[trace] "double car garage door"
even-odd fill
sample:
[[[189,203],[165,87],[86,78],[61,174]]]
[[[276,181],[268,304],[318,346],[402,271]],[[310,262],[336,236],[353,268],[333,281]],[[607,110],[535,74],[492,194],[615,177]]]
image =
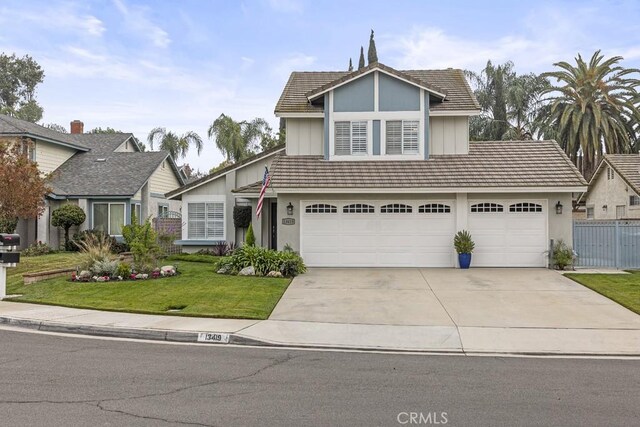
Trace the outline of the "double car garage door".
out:
[[[301,202],[301,252],[308,266],[353,267],[453,267],[457,265],[456,256],[452,243],[456,228],[455,200],[423,201],[326,201]],[[513,201],[469,201],[467,209],[467,226],[476,244],[472,264],[476,266],[503,266],[540,267],[545,266],[545,252],[547,244],[547,201]]]

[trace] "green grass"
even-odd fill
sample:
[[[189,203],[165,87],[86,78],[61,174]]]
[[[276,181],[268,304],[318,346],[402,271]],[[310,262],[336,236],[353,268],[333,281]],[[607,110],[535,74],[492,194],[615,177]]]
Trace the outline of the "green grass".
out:
[[[20,262],[17,267],[7,269],[7,290],[10,295],[13,288],[23,284],[22,275],[28,273],[33,273],[51,270],[67,268],[75,268],[80,262],[80,255],[76,252],[62,252],[58,253],[33,257],[21,257]]]
[[[603,295],[640,315],[640,272],[635,271],[630,274],[577,274],[571,273],[565,274],[565,276]]]
[[[258,319],[267,319],[289,284],[291,279],[282,279],[258,277],[245,277],[216,275],[211,263],[178,261],[180,276],[154,280],[96,283],[69,282],[68,278],[62,277],[40,282],[25,286],[22,282],[21,274],[28,271],[32,272],[74,266],[77,258],[67,257],[54,258],[61,254],[30,258],[21,267],[20,277],[8,281],[8,294],[22,294],[11,301],[56,305],[69,307],[138,313],[209,317]],[[176,308],[182,308],[177,312],[166,312]]]
[[[183,261],[194,262],[211,263],[215,263],[220,257],[210,255],[196,254],[178,254],[176,255],[172,255],[167,258],[167,261]]]

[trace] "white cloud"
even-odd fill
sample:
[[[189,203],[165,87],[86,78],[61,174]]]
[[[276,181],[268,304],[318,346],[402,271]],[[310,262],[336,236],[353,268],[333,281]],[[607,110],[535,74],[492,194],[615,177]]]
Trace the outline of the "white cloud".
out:
[[[292,71],[303,71],[307,70],[315,63],[317,59],[316,57],[300,53],[294,53],[280,60],[271,68],[272,74],[280,80],[286,80]]]
[[[104,23],[95,16],[79,12],[73,3],[63,3],[65,4],[48,5],[41,8],[34,8],[12,9],[6,8],[0,9],[0,22],[6,31],[7,27],[16,26],[37,26],[38,29],[51,29],[71,33],[77,33],[94,37],[100,37],[106,30]]]
[[[122,15],[129,30],[138,35],[149,40],[155,47],[164,48],[170,44],[171,40],[168,33],[159,26],[153,23],[148,17],[148,8],[137,6],[129,6],[122,0],[113,0],[115,7]]]

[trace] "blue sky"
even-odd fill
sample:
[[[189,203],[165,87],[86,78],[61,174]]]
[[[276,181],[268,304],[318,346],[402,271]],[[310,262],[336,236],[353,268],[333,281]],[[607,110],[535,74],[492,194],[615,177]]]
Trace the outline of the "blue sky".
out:
[[[370,28],[375,30],[379,61],[398,69],[460,67],[479,71],[489,58],[495,62],[513,60],[518,72],[540,72],[552,69],[552,63],[562,60],[572,61],[577,52],[589,57],[598,48],[607,56],[622,55],[626,67],[640,67],[640,2],[636,1],[415,1],[401,0],[389,1],[257,0],[235,1],[193,0],[107,0],[85,1],[63,0],[0,0],[0,52],[32,55],[44,68],[46,76],[37,96],[45,110],[43,122],[66,125],[75,118],[84,121],[86,129],[109,126],[132,133],[144,141],[151,127],[162,126],[180,133],[192,129],[206,139],[206,132],[211,122],[223,112],[238,120],[262,117],[278,127],[272,111],[291,70],[344,70],[350,57],[357,63],[360,45],[367,46]],[[208,170],[223,159],[210,140],[199,158],[194,151],[185,160],[197,169]]]

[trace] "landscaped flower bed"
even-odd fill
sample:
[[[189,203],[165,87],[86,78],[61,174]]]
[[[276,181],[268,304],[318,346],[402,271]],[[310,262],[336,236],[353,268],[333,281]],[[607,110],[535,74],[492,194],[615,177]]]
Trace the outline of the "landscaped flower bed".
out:
[[[153,269],[151,273],[139,273],[132,271],[126,266],[123,268],[119,266],[127,263],[120,263],[116,270],[123,274],[118,275],[106,274],[92,274],[91,270],[76,271],[71,274],[71,282],[98,282],[121,281],[133,281],[140,280],[157,279],[175,276],[179,274],[177,270],[177,266],[169,265]],[[125,274],[127,269],[129,270],[129,274]]]

